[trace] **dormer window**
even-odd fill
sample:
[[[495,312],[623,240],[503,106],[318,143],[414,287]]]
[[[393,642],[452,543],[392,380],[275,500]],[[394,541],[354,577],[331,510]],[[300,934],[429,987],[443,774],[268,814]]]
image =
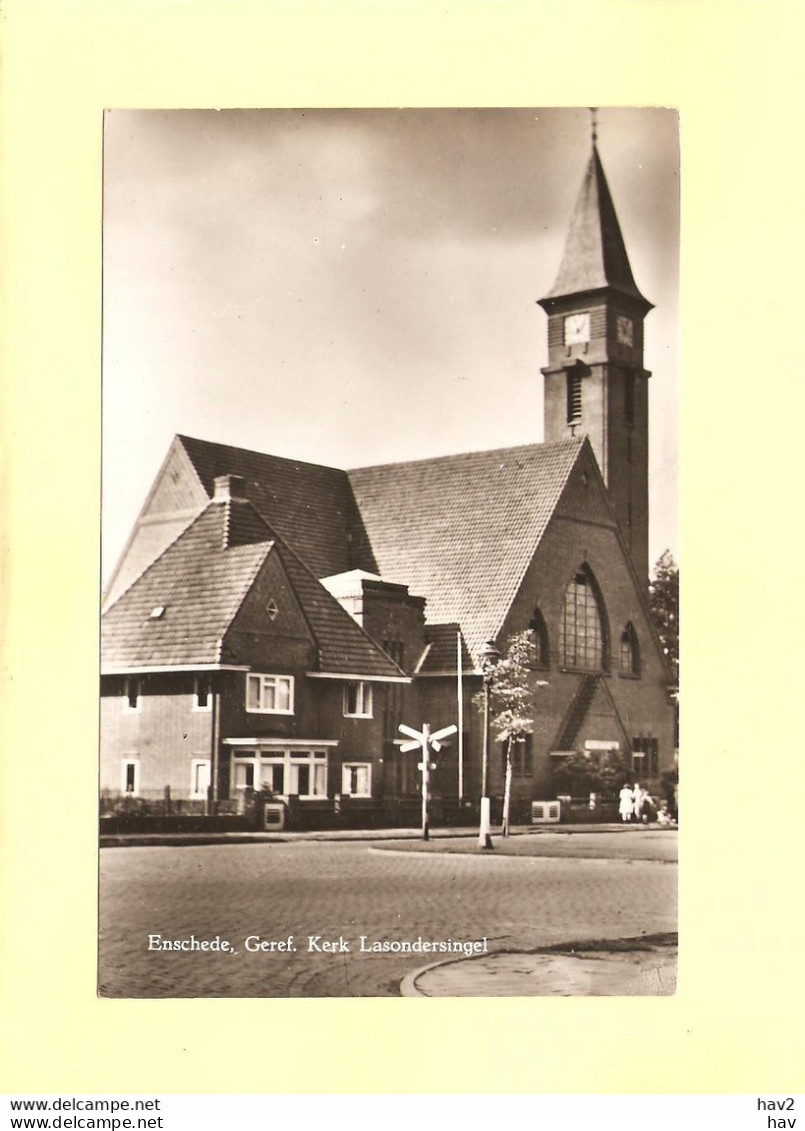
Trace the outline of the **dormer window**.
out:
[[[154,619],[155,620],[163,618],[166,610],[166,606],[154,606],[149,615],[150,619]]]

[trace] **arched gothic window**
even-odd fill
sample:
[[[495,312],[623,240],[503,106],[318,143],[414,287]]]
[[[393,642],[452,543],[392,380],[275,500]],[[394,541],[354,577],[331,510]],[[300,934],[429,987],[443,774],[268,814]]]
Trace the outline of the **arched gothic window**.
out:
[[[538,606],[533,613],[529,628],[533,634],[536,653],[535,661],[538,666],[545,668],[549,667],[549,645],[547,627],[541,611]]]
[[[625,675],[640,676],[640,654],[637,636],[632,623],[627,623],[620,640],[619,663],[619,672]]]
[[[607,667],[607,639],[606,624],[600,594],[590,571],[583,569],[576,573],[566,589],[560,624],[559,648],[563,666],[586,671],[599,671]]]

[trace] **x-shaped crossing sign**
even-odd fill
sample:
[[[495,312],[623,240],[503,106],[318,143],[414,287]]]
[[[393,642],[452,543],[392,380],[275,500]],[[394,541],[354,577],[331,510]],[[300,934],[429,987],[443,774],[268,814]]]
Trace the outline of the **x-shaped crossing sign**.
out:
[[[436,753],[441,750],[442,740],[457,732],[457,725],[452,725],[432,733],[428,724],[424,724],[421,732],[400,723],[398,730],[412,741],[401,744],[401,752],[408,752],[420,748],[425,752],[429,745]]]
[[[428,813],[429,791],[429,747],[436,752],[440,751],[442,744],[442,740],[457,732],[457,726],[452,725],[431,733],[429,724],[425,723],[420,732],[403,724],[399,724],[399,731],[411,741],[400,744],[401,753],[421,749],[422,753],[422,761],[419,766],[422,772],[422,833],[425,840],[429,840],[429,817]]]

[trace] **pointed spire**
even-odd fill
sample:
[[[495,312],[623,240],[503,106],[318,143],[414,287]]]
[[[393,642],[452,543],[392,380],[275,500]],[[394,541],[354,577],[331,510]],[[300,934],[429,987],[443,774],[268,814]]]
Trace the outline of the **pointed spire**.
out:
[[[597,148],[597,123],[593,109],[592,126],[592,151],[570,225],[561,263],[555,284],[542,302],[592,291],[613,290],[638,301],[648,311],[653,306],[639,291],[634,280],[616,213]]]

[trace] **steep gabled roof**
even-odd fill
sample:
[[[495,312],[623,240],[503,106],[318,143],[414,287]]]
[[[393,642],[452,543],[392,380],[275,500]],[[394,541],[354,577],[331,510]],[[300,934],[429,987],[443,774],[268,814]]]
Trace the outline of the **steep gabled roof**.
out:
[[[318,646],[320,671],[328,673],[367,676],[394,680],[403,678],[405,674],[367,634],[289,547],[278,540],[277,551]]]
[[[224,548],[228,506],[212,503],[102,616],[101,643],[102,670],[132,667],[188,666],[220,663],[222,642],[236,614],[274,544],[268,529],[261,527],[262,540]],[[152,610],[164,608],[163,616],[151,617]]]
[[[639,291],[634,280],[614,205],[597,149],[594,145],[571,220],[559,272],[553,287],[541,302],[545,305],[555,298],[605,289],[611,289],[638,301],[647,312],[652,306]]]
[[[458,623],[426,625],[426,647],[419,661],[417,675],[455,674],[457,670],[457,643],[460,630]],[[468,651],[462,635],[461,640],[461,664],[463,673],[471,673],[474,668],[474,662]]]
[[[102,669],[107,671],[141,667],[171,667],[215,664],[226,661],[249,665],[249,657],[230,652],[226,635],[269,556],[276,553],[293,589],[318,650],[318,670],[331,674],[354,674],[394,680],[404,678],[404,673],[368,636],[298,558],[267,525],[249,501],[213,502],[105,613],[102,619]],[[150,615],[156,608],[165,610],[159,617]]]
[[[248,497],[260,514],[282,540],[291,545],[317,577],[340,573],[357,566],[374,571],[375,567],[347,475],[343,470],[270,455],[184,436],[177,436],[209,498],[213,495],[215,477],[231,474],[243,477]]]
[[[470,652],[476,659],[485,641],[497,635],[585,442],[578,438],[549,443],[350,470],[349,476],[382,576],[405,579],[412,593],[427,598],[427,622],[434,624],[459,623]]]

